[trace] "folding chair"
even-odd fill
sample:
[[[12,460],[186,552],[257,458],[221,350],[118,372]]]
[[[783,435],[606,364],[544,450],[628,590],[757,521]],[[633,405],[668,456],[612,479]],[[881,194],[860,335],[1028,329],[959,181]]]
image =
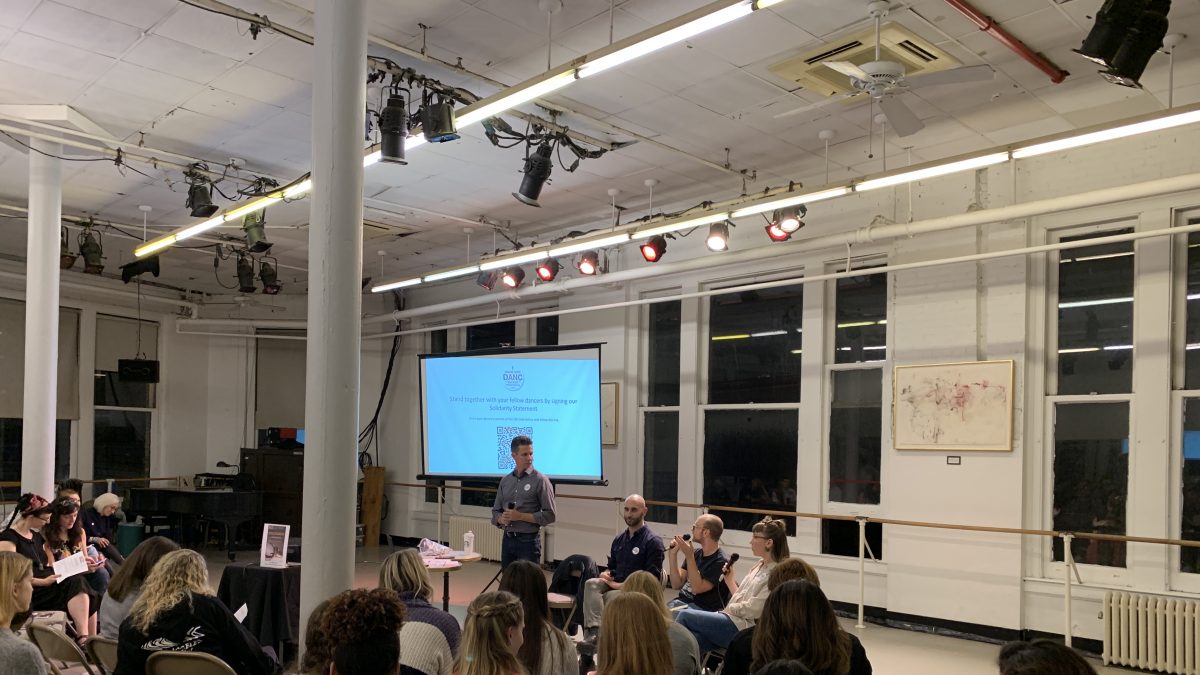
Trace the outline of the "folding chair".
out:
[[[64,633],[44,625],[35,623],[27,626],[29,640],[36,645],[45,659],[53,665],[58,662],[57,666],[60,670],[81,665],[88,675],[101,675],[93,669],[86,656],[71,638]]]
[[[146,675],[238,675],[231,667],[219,658],[210,654],[199,652],[158,652],[151,655],[146,664]]]
[[[108,673],[114,672],[117,664],[118,642],[113,639],[99,636],[95,636],[88,641],[86,645],[86,650],[92,662],[98,664]]]

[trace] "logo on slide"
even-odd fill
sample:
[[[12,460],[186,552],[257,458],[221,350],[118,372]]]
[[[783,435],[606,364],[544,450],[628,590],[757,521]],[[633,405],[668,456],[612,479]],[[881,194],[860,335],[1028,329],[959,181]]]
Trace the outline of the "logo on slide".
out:
[[[522,372],[515,369],[509,369],[503,373],[503,383],[506,389],[510,391],[516,391],[521,389],[524,384],[524,376]]]

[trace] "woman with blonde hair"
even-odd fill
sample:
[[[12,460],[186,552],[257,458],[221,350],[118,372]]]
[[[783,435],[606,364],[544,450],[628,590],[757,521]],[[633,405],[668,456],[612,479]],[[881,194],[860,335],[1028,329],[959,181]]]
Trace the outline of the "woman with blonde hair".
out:
[[[419,672],[425,675],[451,675],[454,656],[458,649],[461,637],[461,630],[456,619],[448,613],[430,604],[433,586],[426,568],[417,550],[410,548],[393,553],[382,564],[379,576],[379,587],[395,592],[405,607],[406,613],[400,633],[400,661],[405,673]]]
[[[455,675],[525,675],[526,671],[515,655],[523,642],[524,616],[522,605],[517,597],[503,590],[481,594],[473,600],[468,607],[461,645],[454,671]]]
[[[29,611],[33,593],[33,580],[32,561],[12,551],[0,552],[0,675],[45,675],[47,671],[46,664],[39,651],[32,643],[17,636],[13,629],[18,625],[17,617]]]
[[[673,672],[672,653],[666,624],[655,602],[641,593],[623,592],[607,603],[603,611],[599,634],[596,675],[666,675]]]
[[[280,670],[278,663],[265,653],[254,637],[213,594],[209,586],[206,562],[200,554],[191,550],[183,549],[168,553],[158,561],[143,584],[142,591],[119,630],[118,645],[118,663],[113,675],[143,675],[149,655],[162,650],[208,653],[221,659],[241,675],[273,675]]]
[[[650,598],[667,624],[668,638],[670,643],[675,675],[696,675],[700,670],[700,657],[699,648],[694,636],[683,626],[674,622],[673,617],[665,602],[661,580],[643,569],[628,575],[621,589],[623,593],[639,593]]]
[[[128,615],[142,590],[142,586],[157,562],[165,555],[180,548],[174,541],[161,536],[154,536],[143,541],[132,551],[127,562],[123,564],[113,577],[99,611],[99,632],[102,636],[114,639],[118,637],[120,625]]]
[[[768,594],[767,582],[771,572],[779,561],[789,557],[786,526],[782,520],[767,517],[752,527],[751,552],[760,559],[743,578],[740,583],[734,580],[730,563],[724,570],[724,583],[733,594],[723,610],[711,612],[691,608],[680,611],[675,620],[689,629],[695,636],[702,652],[726,648],[738,632],[754,625],[761,613]]]

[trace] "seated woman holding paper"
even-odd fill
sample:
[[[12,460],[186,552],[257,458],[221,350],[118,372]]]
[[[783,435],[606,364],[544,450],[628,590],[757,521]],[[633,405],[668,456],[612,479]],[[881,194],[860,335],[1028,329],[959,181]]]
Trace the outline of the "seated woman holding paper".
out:
[[[69,497],[60,497],[51,503],[51,520],[43,529],[42,533],[56,561],[64,559],[78,553],[82,553],[90,569],[95,568],[84,577],[93,592],[92,596],[93,606],[98,609],[100,601],[107,589],[111,575],[102,556],[94,546],[89,546],[86,542],[87,537],[78,517],[80,508],[79,502]]]
[[[150,655],[163,650],[207,653],[221,659],[240,675],[273,675],[281,670],[279,664],[265,652],[255,638],[213,594],[208,582],[207,566],[202,556],[195,551],[183,549],[168,553],[154,566],[128,616],[120,627],[118,641],[118,662],[113,675],[143,675]]]
[[[0,533],[0,551],[15,552],[31,560],[34,574],[31,610],[36,611],[65,611],[73,622],[76,633],[82,639],[95,633],[95,611],[92,607],[90,589],[81,576],[71,576],[60,581],[52,566],[54,558],[40,532],[51,519],[51,505],[43,498],[32,493],[25,493],[19,498],[7,528]]]

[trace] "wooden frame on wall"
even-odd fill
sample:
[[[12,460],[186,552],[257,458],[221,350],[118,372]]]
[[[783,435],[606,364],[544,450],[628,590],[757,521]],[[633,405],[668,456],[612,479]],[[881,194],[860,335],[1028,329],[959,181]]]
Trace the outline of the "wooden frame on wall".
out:
[[[1013,448],[1014,361],[1010,360],[895,366],[893,380],[893,445],[898,450],[939,450],[1007,452]]]
[[[603,382],[601,386],[601,445],[616,445],[618,441],[619,405],[619,384],[615,382]]]

